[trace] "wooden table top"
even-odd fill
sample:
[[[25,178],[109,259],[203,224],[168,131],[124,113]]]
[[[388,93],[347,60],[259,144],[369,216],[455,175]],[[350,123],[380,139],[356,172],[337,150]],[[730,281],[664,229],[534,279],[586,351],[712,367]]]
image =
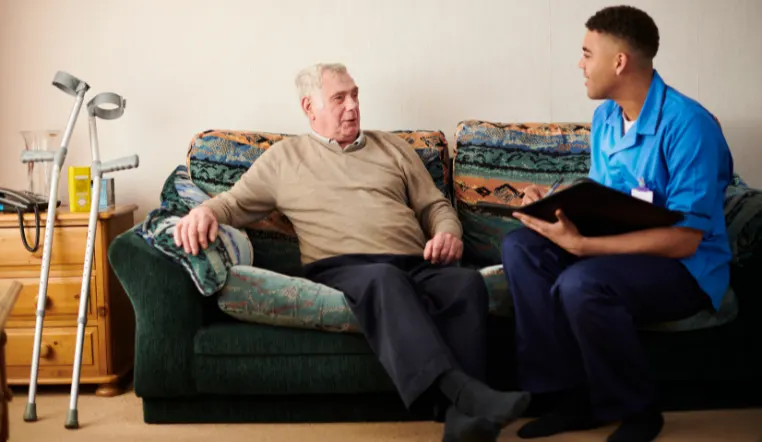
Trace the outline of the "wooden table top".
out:
[[[11,312],[21,290],[22,286],[20,283],[10,280],[0,280],[0,330],[4,329],[7,320]]]

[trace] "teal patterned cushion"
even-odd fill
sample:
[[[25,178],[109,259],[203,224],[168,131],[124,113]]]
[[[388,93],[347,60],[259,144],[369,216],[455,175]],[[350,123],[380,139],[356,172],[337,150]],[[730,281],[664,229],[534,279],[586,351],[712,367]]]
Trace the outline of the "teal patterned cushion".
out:
[[[509,205],[520,205],[520,199],[514,197],[511,187],[520,190],[531,184],[548,185],[563,175],[567,184],[578,178],[586,177],[589,169],[589,124],[506,124],[469,120],[459,123],[456,133],[456,150],[453,177],[454,197],[464,232],[464,245],[463,262],[469,266],[484,267],[501,263],[500,246],[503,236],[521,225],[517,220],[483,213],[474,208],[477,202],[488,202]]]
[[[725,204],[725,216],[727,224],[727,229],[732,255],[732,264],[739,268],[745,267],[748,262],[759,262],[762,252],[762,191],[750,187],[736,174],[726,193]]]
[[[211,195],[215,195],[230,188],[261,154],[277,142],[294,135],[266,132],[218,130],[207,130],[194,136],[189,147],[186,160],[192,181],[205,192]],[[275,271],[287,275],[298,275],[301,269],[300,253],[297,238],[290,221],[279,212],[274,211],[265,219],[244,227],[255,251],[253,266]],[[449,198],[450,194],[450,161],[446,138],[441,131],[415,130],[400,130],[391,132],[408,142],[417,152],[438,188]]]
[[[234,266],[230,268],[228,279],[219,294],[218,305],[223,312],[238,320],[276,326],[313,329],[334,332],[361,333],[359,326],[341,291],[329,287],[300,277],[290,276],[264,269],[248,266]],[[501,268],[497,278],[493,268],[482,270],[490,295],[490,314],[501,316],[512,316],[512,300],[502,288],[506,285]]]
[[[220,291],[227,278],[228,268],[236,265],[251,264],[253,252],[252,246],[244,232],[226,225],[219,226],[217,239],[204,250],[200,250],[198,255],[186,254],[183,248],[175,246],[174,237],[174,229],[178,221],[194,207],[210,197],[191,182],[185,166],[178,166],[165,181],[161,194],[161,207],[150,212],[142,224],[136,226],[133,231],[158,250],[185,269],[202,295],[208,296]]]

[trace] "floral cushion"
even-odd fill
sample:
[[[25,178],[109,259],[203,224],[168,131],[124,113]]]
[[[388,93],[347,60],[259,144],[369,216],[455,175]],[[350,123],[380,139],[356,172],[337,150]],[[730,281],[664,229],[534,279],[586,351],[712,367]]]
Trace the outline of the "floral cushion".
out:
[[[234,265],[250,265],[253,260],[253,248],[244,231],[225,225],[219,226],[217,238],[207,249],[201,249],[196,256],[185,253],[182,247],[176,247],[174,240],[174,229],[180,218],[209,197],[191,181],[185,166],[178,166],[165,181],[161,194],[161,206],[149,213],[143,223],[136,226],[134,231],[148,243],[185,269],[202,295],[209,296],[219,291],[226,281],[229,268]]]

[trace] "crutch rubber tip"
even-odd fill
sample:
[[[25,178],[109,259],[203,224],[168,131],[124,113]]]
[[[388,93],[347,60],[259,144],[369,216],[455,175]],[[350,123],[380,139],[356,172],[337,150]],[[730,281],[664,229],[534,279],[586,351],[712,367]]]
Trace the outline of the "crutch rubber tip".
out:
[[[69,410],[65,426],[68,429],[74,429],[78,428],[78,410]]]
[[[27,403],[24,415],[24,420],[27,422],[32,422],[37,420],[36,405],[35,403]]]

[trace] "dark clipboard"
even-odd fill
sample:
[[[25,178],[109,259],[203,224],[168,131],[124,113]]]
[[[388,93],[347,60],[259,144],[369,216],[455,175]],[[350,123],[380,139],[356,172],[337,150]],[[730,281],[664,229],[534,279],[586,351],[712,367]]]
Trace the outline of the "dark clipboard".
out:
[[[655,205],[588,179],[581,179],[566,188],[525,206],[510,206],[491,203],[478,203],[474,206],[478,211],[504,217],[513,217],[514,212],[523,213],[550,222],[558,221],[554,213],[559,209],[572,221],[583,236],[598,236],[613,235],[654,228],[671,226],[683,220],[685,216],[680,212],[674,211]]]

